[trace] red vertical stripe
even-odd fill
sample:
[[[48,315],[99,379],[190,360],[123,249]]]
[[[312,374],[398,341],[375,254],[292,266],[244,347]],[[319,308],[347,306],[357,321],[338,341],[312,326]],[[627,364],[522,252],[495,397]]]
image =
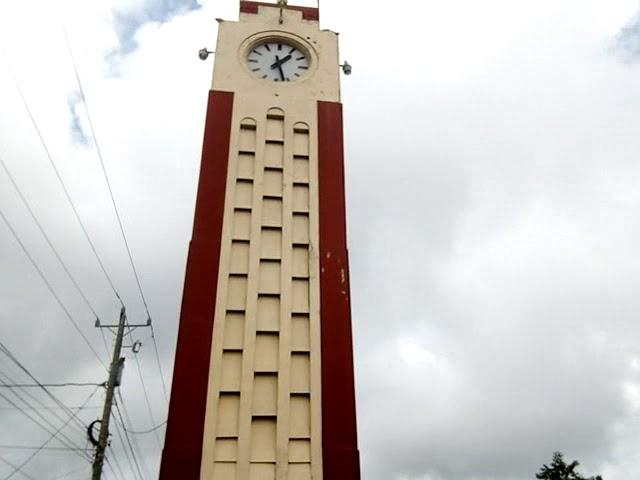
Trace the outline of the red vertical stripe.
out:
[[[200,475],[207,390],[220,252],[233,102],[233,92],[211,91],[209,95],[193,231],[187,262],[166,436],[162,457],[160,475],[160,480],[198,480]]]
[[[356,480],[360,478],[359,457],[357,441],[355,395],[348,262],[346,238],[342,111],[341,103],[318,102],[319,188],[320,266],[322,388],[322,425],[323,477],[328,480]]]

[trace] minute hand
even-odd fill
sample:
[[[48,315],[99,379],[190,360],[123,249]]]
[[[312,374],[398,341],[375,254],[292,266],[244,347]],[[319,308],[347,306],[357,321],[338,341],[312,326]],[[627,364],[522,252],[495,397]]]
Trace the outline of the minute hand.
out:
[[[292,58],[293,57],[289,54],[281,59],[278,59],[276,56],[276,62],[275,62],[269,67],[272,69],[278,68],[281,65]]]

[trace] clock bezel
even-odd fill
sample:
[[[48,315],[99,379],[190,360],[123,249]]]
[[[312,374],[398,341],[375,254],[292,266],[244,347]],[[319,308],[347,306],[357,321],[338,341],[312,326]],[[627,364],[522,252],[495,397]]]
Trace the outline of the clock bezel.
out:
[[[244,70],[251,78],[264,84],[275,84],[290,87],[304,82],[312,76],[316,69],[318,64],[316,51],[310,43],[301,37],[286,32],[276,31],[270,31],[268,32],[262,32],[251,36],[244,41],[239,51],[240,61],[243,65]],[[259,78],[249,67],[248,62],[248,57],[253,49],[262,44],[275,41],[281,41],[295,47],[303,53],[308,58],[309,67],[307,71],[296,80],[288,82],[275,82],[271,80]]]

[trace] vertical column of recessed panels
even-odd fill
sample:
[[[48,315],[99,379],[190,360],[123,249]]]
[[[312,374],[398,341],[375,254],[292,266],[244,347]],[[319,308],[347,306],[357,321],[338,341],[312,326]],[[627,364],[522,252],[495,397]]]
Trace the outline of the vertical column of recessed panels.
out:
[[[256,122],[251,119],[244,119],[241,123],[239,133],[234,190],[229,197],[232,201],[232,228],[224,322],[220,330],[223,334],[220,376],[218,382],[218,400],[217,404],[214,479],[235,479],[238,459],[238,448],[242,369],[246,323],[248,278],[249,274],[249,258],[251,235],[252,201],[254,185],[254,173],[256,149]]]
[[[291,287],[290,350],[289,418],[288,451],[288,480],[311,480],[311,397],[310,302],[310,219],[309,215],[310,183],[309,126],[303,123],[294,123],[292,136],[293,174],[291,220],[292,227],[291,248]]]
[[[310,222],[310,188],[312,180],[309,127],[306,123],[286,121],[282,109],[273,108],[267,111],[264,125],[248,118],[241,121],[235,163],[234,191],[230,196],[232,223],[224,321],[218,330],[223,336],[219,379],[214,378],[214,393],[218,395],[216,415],[214,480],[248,478],[252,480],[310,480],[312,476],[312,410],[320,407],[312,407],[312,321],[319,321],[312,308],[311,289],[316,288],[317,279],[310,278],[312,244]]]
[[[254,480],[270,480],[276,478],[277,451],[278,385],[280,367],[279,363],[280,325],[282,301],[282,282],[283,188],[284,134],[284,112],[279,109],[270,109],[266,116],[263,158],[261,211],[257,299],[255,326],[255,350],[253,372],[249,459],[249,479]]]

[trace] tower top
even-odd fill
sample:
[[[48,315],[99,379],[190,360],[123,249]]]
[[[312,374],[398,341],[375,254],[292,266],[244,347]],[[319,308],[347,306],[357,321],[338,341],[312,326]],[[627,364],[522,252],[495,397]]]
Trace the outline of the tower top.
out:
[[[314,21],[319,22],[319,8],[289,5],[284,0],[282,8],[290,10],[300,11],[304,20]],[[280,2],[277,4],[273,3],[249,1],[240,0],[240,13],[257,14],[260,7],[272,7],[279,8],[281,7]]]

